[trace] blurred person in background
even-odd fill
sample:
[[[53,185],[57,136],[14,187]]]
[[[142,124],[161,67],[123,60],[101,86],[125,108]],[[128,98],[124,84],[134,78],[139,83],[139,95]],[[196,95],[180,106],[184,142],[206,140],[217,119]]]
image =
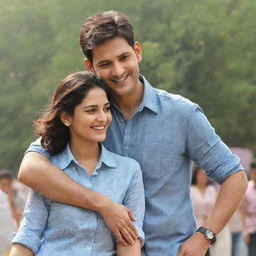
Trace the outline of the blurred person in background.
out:
[[[15,221],[19,219],[19,215],[14,203],[14,200],[12,190],[11,191],[12,176],[11,172],[10,172],[6,170],[0,170],[0,256],[5,255],[6,255],[11,246],[11,234],[16,231],[17,226],[16,225]]]
[[[190,193],[194,210],[197,227],[200,227],[207,219],[211,213],[214,208],[218,193],[215,186],[211,183],[203,168],[199,167],[195,167],[193,174],[192,179],[191,193]],[[217,239],[215,243],[210,246],[208,252],[207,250],[206,256],[231,256],[231,243],[229,231],[227,227],[223,227],[225,228],[217,235]]]
[[[248,183],[248,187],[241,205],[242,213],[242,217],[244,224],[244,234],[243,232],[245,242],[249,245],[248,246],[249,256],[256,256],[256,162],[255,162],[251,164],[250,176],[251,178]]]
[[[238,208],[231,218],[228,224],[231,234],[232,248],[232,256],[246,256],[247,249],[246,246],[245,242],[243,238],[243,225],[242,216],[240,208]]]
[[[17,228],[19,225],[20,220],[22,212],[22,211],[18,209],[17,204],[18,198],[17,196],[18,192],[14,189],[13,184],[14,184],[14,180],[13,176],[11,172],[7,170],[1,170],[0,173],[0,184],[1,190],[7,194],[12,215],[12,216],[16,222]]]

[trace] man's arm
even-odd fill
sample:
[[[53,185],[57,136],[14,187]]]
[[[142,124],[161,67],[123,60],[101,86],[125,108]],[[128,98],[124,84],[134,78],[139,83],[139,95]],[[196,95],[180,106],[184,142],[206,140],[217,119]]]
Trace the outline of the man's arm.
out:
[[[215,232],[215,235],[219,233],[227,223],[231,217],[238,206],[246,190],[247,186],[247,178],[244,171],[239,171],[232,174],[222,183],[215,205],[214,209],[205,222],[203,226],[209,228]],[[209,243],[202,233],[197,232],[188,239],[181,247],[179,252],[177,256],[204,256],[208,248]]]
[[[57,201],[93,210],[101,214],[109,228],[110,228],[122,245],[133,244],[137,236],[137,232],[135,227],[131,221],[135,219],[131,211],[127,208],[121,205],[115,203],[107,197],[84,187],[73,180],[62,171],[51,163],[45,156],[35,152],[28,152],[24,157],[21,164],[18,177],[21,182],[49,198]]]

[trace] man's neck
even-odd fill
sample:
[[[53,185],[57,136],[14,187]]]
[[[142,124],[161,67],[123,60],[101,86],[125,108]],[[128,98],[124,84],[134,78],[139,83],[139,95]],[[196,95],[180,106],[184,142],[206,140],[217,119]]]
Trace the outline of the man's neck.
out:
[[[133,115],[137,108],[141,103],[143,98],[144,92],[144,85],[140,80],[139,85],[135,91],[129,95],[121,96],[113,96],[113,97],[115,101],[122,113],[126,121],[128,121]]]

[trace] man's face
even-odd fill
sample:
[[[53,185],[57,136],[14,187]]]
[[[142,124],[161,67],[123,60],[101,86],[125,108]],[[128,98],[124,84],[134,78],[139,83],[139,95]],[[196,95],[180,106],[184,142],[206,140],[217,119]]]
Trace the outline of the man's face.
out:
[[[6,193],[8,193],[10,191],[12,182],[9,178],[2,178],[0,181],[0,189],[1,189]]]
[[[124,38],[118,37],[114,38],[109,40],[96,47],[92,50],[93,58],[93,65],[87,59],[85,63],[90,71],[95,73],[103,79],[105,80],[112,92],[114,97],[131,96],[136,94],[140,90],[139,71],[139,63],[142,58],[142,54],[140,44],[136,41],[133,49]]]

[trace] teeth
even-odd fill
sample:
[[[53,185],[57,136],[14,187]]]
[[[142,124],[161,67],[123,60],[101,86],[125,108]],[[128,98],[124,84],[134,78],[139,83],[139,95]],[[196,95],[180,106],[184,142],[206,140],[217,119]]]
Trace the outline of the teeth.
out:
[[[103,130],[105,128],[103,127],[93,127],[93,129],[99,130]]]
[[[125,80],[127,80],[125,79],[129,76],[128,75],[123,78],[119,79],[112,80],[116,82],[121,82]]]

